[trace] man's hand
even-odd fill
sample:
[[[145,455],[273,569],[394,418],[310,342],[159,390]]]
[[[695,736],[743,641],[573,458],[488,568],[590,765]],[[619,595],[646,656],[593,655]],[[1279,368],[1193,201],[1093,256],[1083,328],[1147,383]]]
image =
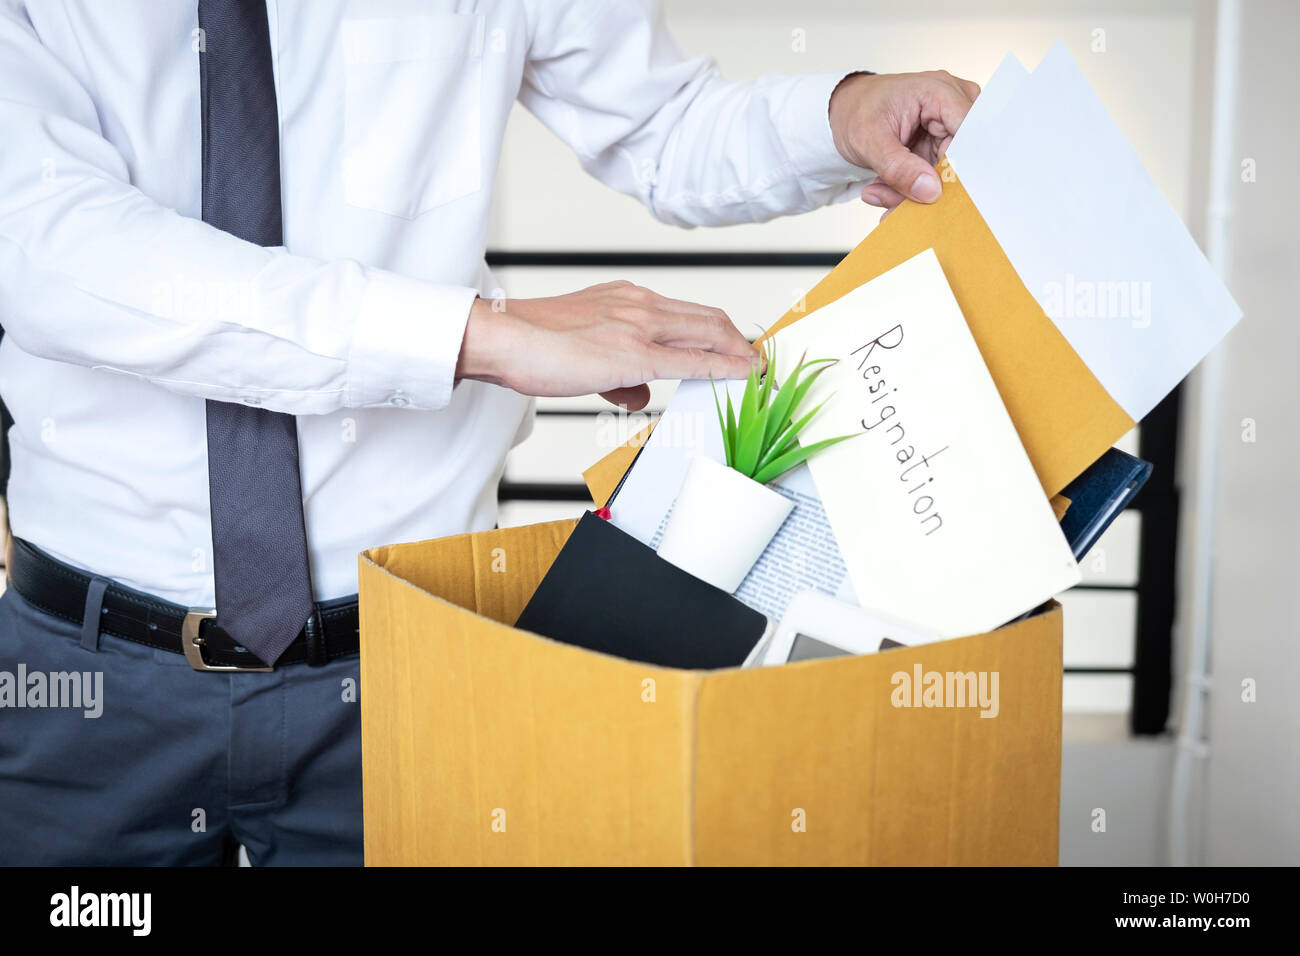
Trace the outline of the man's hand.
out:
[[[862,199],[869,204],[892,209],[905,198],[924,203],[935,202],[942,191],[935,167],[979,92],[979,85],[942,71],[931,72],[887,75],[855,74],[843,79],[833,93],[828,111],[836,148],[848,162],[876,171],[879,180],[863,189]]]
[[[492,382],[527,395],[565,397],[597,393],[613,403],[637,411],[649,402],[648,382],[658,379],[707,378],[744,378],[761,356],[719,309],[666,298],[624,280],[598,285],[570,294],[546,298],[505,300],[504,310],[478,298],[472,307],[458,364],[457,377]]]

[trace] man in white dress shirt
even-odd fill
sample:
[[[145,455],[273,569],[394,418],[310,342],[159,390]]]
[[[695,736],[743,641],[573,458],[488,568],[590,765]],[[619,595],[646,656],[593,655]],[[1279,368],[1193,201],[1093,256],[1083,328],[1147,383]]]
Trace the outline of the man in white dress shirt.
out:
[[[504,457],[529,424],[532,397],[599,393],[631,409],[645,405],[651,379],[744,376],[755,353],[722,312],[617,282],[551,298],[494,303],[483,257],[487,215],[508,115],[516,99],[575,151],[587,171],[666,222],[687,226],[751,222],[814,209],[854,191],[876,206],[935,201],[941,188],[933,168],[979,89],[947,74],[818,74],[728,83],[709,60],[680,55],[655,4],[633,0],[251,0],[265,16],[278,136],[282,242],[253,242],[211,224],[204,212],[209,116],[201,109],[200,66],[211,42],[194,0],[81,3],[58,0],[0,0],[0,395],[11,410],[10,587],[0,600],[0,863],[220,863],[242,842],[256,864],[361,862],[359,715],[355,629],[356,553],[369,546],[491,528]],[[200,626],[214,602],[214,537],[205,410],[222,402],[294,416],[314,613],[284,656],[268,661]],[[63,673],[79,677],[80,704],[73,707]]]

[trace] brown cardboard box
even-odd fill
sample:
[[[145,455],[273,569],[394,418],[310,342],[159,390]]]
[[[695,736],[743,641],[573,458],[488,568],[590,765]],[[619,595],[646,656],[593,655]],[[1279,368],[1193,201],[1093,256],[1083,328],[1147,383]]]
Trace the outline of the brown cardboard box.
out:
[[[360,560],[365,851],[367,864],[1056,864],[1060,768],[1062,638],[1060,606],[996,632],[914,648],[750,670],[680,671],[630,662],[554,642],[511,627],[574,525],[565,521],[371,549]],[[911,678],[918,673],[997,673],[997,716],[982,717],[977,707],[899,706],[901,673]]]

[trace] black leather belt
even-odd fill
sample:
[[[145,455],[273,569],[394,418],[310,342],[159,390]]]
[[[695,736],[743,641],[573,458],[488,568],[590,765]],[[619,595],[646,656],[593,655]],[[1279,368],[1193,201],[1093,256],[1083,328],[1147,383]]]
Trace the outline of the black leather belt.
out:
[[[100,632],[146,646],[184,655],[196,671],[271,670],[260,659],[237,644],[211,623],[216,614],[210,609],[184,607],[110,581],[103,592]],[[92,576],[55,559],[28,542],[11,536],[6,554],[8,584],[29,603],[54,616],[81,626]],[[304,662],[318,667],[335,658],[359,652],[359,620],[356,596],[317,603],[313,615],[302,631],[274,664],[280,666]]]

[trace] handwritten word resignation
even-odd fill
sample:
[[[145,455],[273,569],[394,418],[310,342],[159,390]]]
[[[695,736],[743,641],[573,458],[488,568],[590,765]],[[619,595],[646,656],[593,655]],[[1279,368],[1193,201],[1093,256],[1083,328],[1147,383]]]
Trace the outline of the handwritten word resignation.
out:
[[[864,380],[868,382],[867,392],[874,397],[870,400],[867,413],[861,420],[861,426],[868,433],[876,433],[891,438],[889,442],[900,470],[898,477],[904,488],[913,512],[917,517],[926,537],[943,527],[943,519],[936,507],[931,470],[931,464],[937,456],[948,449],[947,445],[927,455],[917,455],[915,444],[906,444],[907,430],[898,417],[898,409],[892,396],[898,392],[898,387],[890,387],[883,375],[880,355],[871,364],[873,353],[891,351],[899,347],[904,339],[904,328],[899,324],[851,352],[853,356],[862,353],[858,366]]]

